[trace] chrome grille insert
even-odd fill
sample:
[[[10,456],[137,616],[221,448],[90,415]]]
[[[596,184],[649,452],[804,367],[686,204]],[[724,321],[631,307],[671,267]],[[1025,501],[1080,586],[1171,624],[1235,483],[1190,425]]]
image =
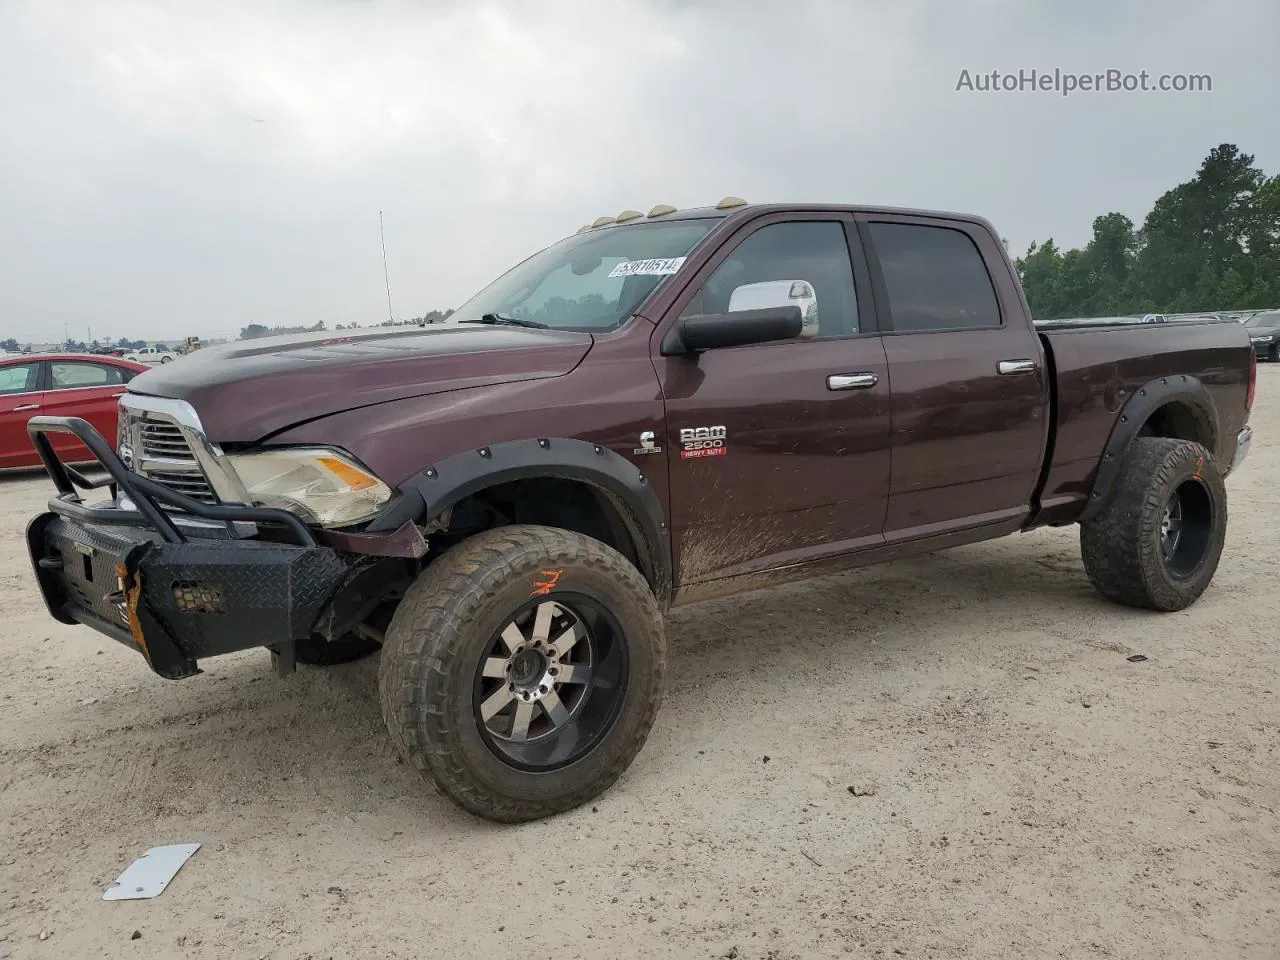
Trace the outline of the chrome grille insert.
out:
[[[135,472],[178,493],[204,503],[243,502],[238,483],[219,463],[220,450],[208,443],[195,410],[183,401],[127,394],[120,400],[120,438],[123,450],[126,444],[129,452],[127,465]]]
[[[140,451],[144,457],[163,457],[183,460],[195,463],[195,457],[180,429],[174,424],[150,419],[139,422]]]

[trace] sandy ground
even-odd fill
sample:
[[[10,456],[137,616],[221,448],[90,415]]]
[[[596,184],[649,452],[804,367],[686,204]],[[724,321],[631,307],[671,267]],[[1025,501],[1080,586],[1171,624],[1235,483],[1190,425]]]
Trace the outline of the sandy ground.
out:
[[[595,807],[516,829],[479,822],[453,808],[393,757],[376,708],[375,661],[276,679],[263,652],[208,662],[206,675],[176,684],[154,678],[135,655],[88,630],[57,625],[42,612],[19,538],[49,487],[33,475],[0,479],[0,580],[6,593],[0,650],[0,958],[627,957],[1280,957],[1280,708],[1278,546],[1273,529],[1280,456],[1280,368],[1263,366],[1253,423],[1258,436],[1249,462],[1229,484],[1232,514],[1227,549],[1213,587],[1185,613],[1153,616],[1107,605],[1092,592],[1080,566],[1075,529],[1044,531],[677,612],[671,619],[671,688],[652,737],[629,772]],[[103,903],[103,889],[149,845],[188,841],[205,844],[159,899]]]

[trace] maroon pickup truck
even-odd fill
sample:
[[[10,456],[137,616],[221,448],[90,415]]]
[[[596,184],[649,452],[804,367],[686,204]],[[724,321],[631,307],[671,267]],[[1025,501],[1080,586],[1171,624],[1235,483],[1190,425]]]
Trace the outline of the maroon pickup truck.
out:
[[[1105,598],[1163,612],[1187,607],[1209,586],[1223,547],[1228,512],[1223,479],[1248,452],[1256,360],[1245,328],[1230,321],[1035,325],[1002,242],[984,219],[944,213],[863,207],[752,205],[729,198],[714,207],[605,217],[515,266],[440,324],[244,342],[207,349],[136,377],[121,400],[117,451],[81,419],[38,417],[28,428],[58,494],[28,529],[33,566],[52,617],[89,626],[139,651],[162,678],[192,677],[205,657],[266,646],[279,669],[346,661],[379,649],[383,716],[398,750],[448,796],[477,815],[506,822],[534,819],[579,805],[609,787],[639,752],[660,704],[666,656],[663,614],[670,605],[1052,525],[1079,524],[1085,573]],[[61,431],[88,443],[108,473],[90,477],[59,462],[49,437]]]

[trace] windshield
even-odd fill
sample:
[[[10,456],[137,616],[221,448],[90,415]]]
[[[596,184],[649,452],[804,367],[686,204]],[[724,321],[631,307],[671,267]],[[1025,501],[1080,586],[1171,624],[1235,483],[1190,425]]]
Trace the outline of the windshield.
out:
[[[605,330],[619,326],[659,284],[681,267],[685,257],[719,220],[710,218],[626,225],[601,229],[563,239],[513,268],[457,309],[450,317],[450,322],[476,321],[490,314],[560,329]]]
[[[1245,326],[1254,326],[1263,327],[1280,326],[1280,311],[1273,311],[1265,313],[1257,314],[1245,321]]]

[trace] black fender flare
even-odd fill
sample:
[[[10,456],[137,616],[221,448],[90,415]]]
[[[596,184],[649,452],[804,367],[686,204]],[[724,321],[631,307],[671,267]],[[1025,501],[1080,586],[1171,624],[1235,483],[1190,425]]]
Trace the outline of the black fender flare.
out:
[[[406,522],[422,523],[434,518],[472,494],[495,485],[521,479],[550,478],[577,480],[594,488],[605,495],[622,516],[639,554],[641,569],[664,609],[669,605],[671,594],[670,537],[660,500],[642,471],[627,459],[603,445],[579,439],[541,438],[508,441],[452,455],[418,472],[399,486],[399,493],[367,527],[367,533],[393,532]]]
[[[1086,521],[1098,515],[1108,501],[1116,479],[1130,447],[1143,426],[1156,411],[1171,403],[1179,403],[1189,409],[1205,429],[1210,439],[1209,451],[1214,457],[1218,456],[1221,439],[1219,414],[1211,395],[1202,382],[1193,376],[1178,374],[1151,380],[1133,392],[1120,411],[1103,451],[1088,502],[1078,521]]]

